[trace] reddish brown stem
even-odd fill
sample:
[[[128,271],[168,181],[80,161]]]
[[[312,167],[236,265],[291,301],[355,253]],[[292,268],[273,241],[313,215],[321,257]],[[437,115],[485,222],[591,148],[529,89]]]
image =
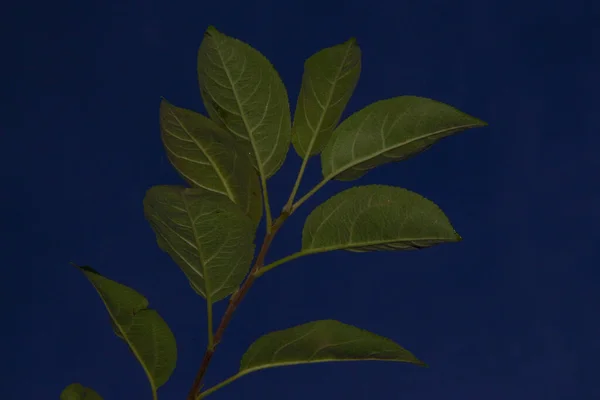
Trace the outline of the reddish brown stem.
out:
[[[264,261],[269,248],[275,235],[289,215],[289,213],[284,211],[273,223],[270,233],[265,236],[261,249],[254,265],[244,282],[231,298],[228,306],[215,333],[212,347],[207,349],[186,400],[195,400],[197,394],[209,364],[217,346],[221,340],[225,330],[232,318],[235,311],[256,279],[255,273],[264,265]]]

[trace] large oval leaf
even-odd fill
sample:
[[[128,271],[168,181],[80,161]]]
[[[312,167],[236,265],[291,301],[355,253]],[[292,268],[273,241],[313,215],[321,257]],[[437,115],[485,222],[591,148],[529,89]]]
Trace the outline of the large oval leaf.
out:
[[[358,81],[361,69],[361,52],[354,39],[350,39],[345,43],[324,49],[311,56],[305,63],[303,77],[294,117],[294,123],[292,131],[292,142],[297,153],[303,158],[318,154],[329,140],[333,131],[337,125]]]
[[[230,200],[239,205],[246,214],[258,225],[262,216],[262,200],[259,177],[252,165],[248,156],[230,135],[205,116],[187,109],[176,107],[163,99],[160,106],[161,137],[169,159],[172,164],[183,178],[193,186],[204,188],[227,196]]]
[[[304,324],[291,328],[266,334],[253,343],[241,359],[240,373],[247,373],[262,369],[290,365],[310,363],[338,361],[356,361],[371,360],[405,362],[425,366],[423,362],[417,359],[412,353],[388,339],[362,329],[333,320],[321,320]]]
[[[322,170],[324,178],[345,181],[357,179],[374,167],[391,162],[403,160],[427,149],[442,138],[470,128],[485,126],[485,122],[464,113],[448,105],[430,99],[412,96],[403,96],[376,102],[355,113],[342,122],[334,132],[331,140],[321,154]]]
[[[212,119],[246,143],[253,153],[255,162],[261,176],[265,179],[275,174],[282,164],[289,148],[291,137],[291,118],[287,93],[284,85],[275,69],[262,54],[245,43],[220,33],[212,26],[207,29],[198,52],[198,75],[201,94],[206,108]]]
[[[156,311],[148,308],[148,300],[138,292],[124,285],[104,277],[90,267],[84,266],[78,267],[93,285],[102,299],[111,318],[112,325],[116,334],[127,343],[130,349],[142,366],[150,382],[154,396],[158,388],[165,384],[175,369],[177,358],[177,350],[175,338],[167,324]]]
[[[343,249],[356,252],[369,251],[388,251],[426,248],[441,243],[461,240],[444,214],[434,203],[413,192],[401,188],[381,185],[366,185],[346,190],[332,197],[316,208],[308,217],[304,226],[302,240],[302,253],[316,253]]]
[[[85,387],[78,383],[74,383],[69,385],[62,391],[60,396],[60,400],[103,400],[101,396],[96,392],[93,389]]]
[[[250,267],[254,252],[255,225],[239,208],[225,196],[199,188],[186,188],[178,186],[155,186],[148,190],[144,200],[144,212],[154,231],[160,248],[169,254],[187,276],[193,288],[210,303],[223,299],[236,290],[243,280]]]

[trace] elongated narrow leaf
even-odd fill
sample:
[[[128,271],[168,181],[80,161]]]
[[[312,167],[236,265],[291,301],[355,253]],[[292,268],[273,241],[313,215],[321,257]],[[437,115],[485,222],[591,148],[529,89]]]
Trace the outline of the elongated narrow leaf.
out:
[[[485,126],[485,122],[464,113],[450,106],[430,99],[412,96],[403,96],[376,102],[355,113],[342,122],[334,132],[331,140],[321,154],[322,171],[325,178],[346,181],[357,179],[374,167],[391,162],[403,160],[427,149],[442,138],[470,128]]]
[[[67,386],[62,392],[60,396],[60,400],[103,400],[101,396],[96,392],[93,389],[85,387],[78,383],[74,383]]]
[[[244,374],[261,369],[291,365],[310,363],[342,361],[364,361],[368,360],[404,362],[424,366],[423,362],[419,360],[410,352],[388,339],[362,329],[333,320],[321,320],[304,324],[291,328],[266,334],[253,343],[243,357],[241,362],[240,373]]]
[[[170,255],[186,275],[195,291],[209,302],[213,303],[225,298],[236,290],[243,280],[249,269],[254,252],[255,224],[238,207],[225,196],[199,188],[187,188],[176,186],[156,186],[149,189],[144,200],[144,212],[155,233],[159,247]]]
[[[138,292],[124,285],[104,277],[90,267],[84,266],[78,267],[93,285],[102,299],[110,316],[113,328],[116,334],[127,343],[131,351],[141,364],[150,382],[153,393],[168,380],[175,368],[177,359],[177,350],[175,338],[167,324],[155,310],[148,308],[148,300]]]
[[[305,62],[303,78],[295,112],[292,133],[292,142],[296,151],[300,157],[305,158],[307,154],[311,156],[318,154],[329,140],[333,131],[337,125],[358,81],[361,69],[361,51],[353,38],[342,44],[321,50],[312,56]]]
[[[461,240],[444,214],[434,203],[413,192],[401,188],[381,185],[366,185],[345,190],[329,199],[319,206],[308,216],[303,230],[302,245],[302,252],[313,253],[343,249],[356,252],[371,251],[386,251],[420,249],[446,242],[455,242]]]
[[[226,196],[235,203],[258,225],[262,216],[262,198],[259,178],[257,172],[252,166],[249,156],[229,134],[204,115],[182,108],[176,107],[162,99],[160,109],[161,135],[169,160],[184,179],[193,186],[200,187]]]
[[[291,137],[291,119],[287,91],[277,72],[271,64],[262,54],[245,43],[220,33],[212,25],[206,31],[198,53],[198,76],[201,93],[206,109],[213,120],[230,131],[236,137],[245,142],[252,151],[260,175],[266,179],[275,174],[282,164],[289,148]]]

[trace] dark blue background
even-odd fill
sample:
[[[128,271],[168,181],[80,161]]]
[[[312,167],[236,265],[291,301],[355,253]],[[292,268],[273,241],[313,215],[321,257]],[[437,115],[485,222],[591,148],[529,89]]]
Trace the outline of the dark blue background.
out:
[[[334,318],[390,337],[431,365],[427,370],[403,364],[369,362],[308,365],[256,372],[213,394],[209,399],[389,399],[424,400],[459,399],[600,399],[597,360],[600,355],[598,209],[600,203],[598,117],[600,12],[595,2],[489,1],[258,1],[254,2],[115,0],[105,2],[49,2],[15,3],[3,13],[2,133],[2,244],[3,363],[10,371],[0,390],[4,399],[57,399],[63,387],[75,381],[96,389],[106,400],[149,399],[150,393],[143,370],[110,328],[106,311],[91,285],[69,262],[88,265],[146,295],[175,332],[179,349],[178,368],[158,396],[164,400],[184,399],[206,344],[205,307],[174,263],[159,250],[141,209],[144,193],[151,185],[181,183],[167,160],[159,137],[158,110],[161,95],[177,105],[203,111],[196,80],[196,52],[208,24],[250,44],[269,58],[280,73],[294,106],[300,84],[304,60],[316,51],[355,36],[363,51],[363,71],[345,116],[377,100],[407,93],[443,101],[488,122],[489,126],[446,139],[412,160],[377,168],[355,184],[380,183],[407,187],[437,202],[465,241],[412,253],[332,253],[304,258],[282,266],[258,281],[235,316],[212,362],[206,382],[209,387],[234,373],[247,346],[264,333],[317,319]],[[281,230],[268,259],[272,261],[299,249],[302,223],[313,207],[351,184],[332,182],[301,208]],[[292,149],[283,168],[268,184],[276,216],[286,200],[301,162]],[[314,158],[300,189],[302,195],[320,179],[320,163]],[[221,302],[214,311],[220,316],[227,302]]]

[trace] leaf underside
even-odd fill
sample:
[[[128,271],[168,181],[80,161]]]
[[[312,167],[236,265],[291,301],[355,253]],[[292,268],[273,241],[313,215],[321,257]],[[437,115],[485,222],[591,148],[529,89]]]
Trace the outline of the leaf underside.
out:
[[[198,77],[201,94],[204,104],[212,120],[229,131],[248,148],[253,157],[253,162],[262,178],[266,179],[274,175],[284,162],[291,140],[291,118],[287,91],[277,72],[271,64],[262,54],[245,43],[220,33],[212,26],[207,29],[198,52]]]
[[[423,362],[417,359],[412,353],[390,340],[362,329],[333,320],[321,320],[304,324],[287,329],[266,334],[253,343],[241,359],[240,373],[247,373],[262,369],[291,365],[311,363],[341,361],[362,361],[371,360],[404,362],[424,366]]]
[[[254,252],[254,239],[256,227],[251,219],[244,214],[242,210],[225,196],[199,188],[186,188],[178,186],[156,186],[149,189],[144,200],[144,213],[155,233],[159,247],[170,255],[188,278],[193,289],[209,302],[213,303],[225,298],[236,290],[243,280],[250,267]]]
[[[439,207],[432,202],[413,192],[397,187],[381,185],[367,185],[348,189],[332,197],[316,208],[308,217],[304,226],[302,238],[302,252],[314,253],[337,250],[345,250],[357,252],[372,251],[389,251],[419,249],[446,242],[454,242],[462,240]]]
[[[235,140],[229,133],[218,126],[208,118],[196,112],[174,106],[162,99],[160,107],[161,137],[169,159],[171,163],[182,177],[192,186],[203,188],[226,196],[235,203],[258,225],[262,216],[262,198],[259,177],[250,160],[249,155]]]
[[[401,161],[424,151],[443,138],[470,128],[485,126],[485,122],[464,113],[451,106],[430,99],[414,96],[402,96],[376,102],[353,114],[345,120],[335,129],[333,136],[321,154],[322,173],[325,178],[346,181],[358,179],[371,169],[387,163]]]
[[[292,131],[292,143],[298,155],[302,158],[313,156],[321,152],[323,148],[330,139],[355,88],[358,81],[361,69],[361,52],[354,39],[350,39],[345,43],[324,49],[311,56],[305,63],[301,87],[294,116],[294,123]]]

